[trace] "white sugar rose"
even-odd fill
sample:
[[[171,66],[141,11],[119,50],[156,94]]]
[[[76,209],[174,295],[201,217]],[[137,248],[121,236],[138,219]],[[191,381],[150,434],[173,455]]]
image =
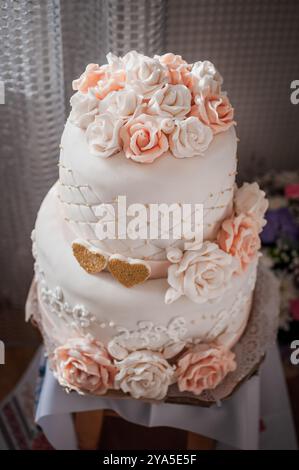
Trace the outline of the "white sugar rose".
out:
[[[140,106],[142,101],[142,97],[136,93],[133,89],[124,89],[109,93],[101,102],[100,100],[99,109],[100,113],[108,112],[113,115],[118,117],[125,118],[131,117],[137,110]]]
[[[86,129],[90,123],[94,121],[95,116],[99,113],[99,102],[91,88],[87,93],[83,93],[79,92],[75,93],[71,98],[70,102],[72,109],[70,115],[70,121],[75,125],[83,129]]]
[[[236,269],[236,265],[232,256],[220,249],[216,243],[208,242],[204,242],[201,248],[195,251],[186,251],[180,254],[168,253],[168,259],[173,263],[168,269],[168,282],[170,286],[166,293],[165,300],[166,303],[171,303],[183,295],[187,296],[191,300],[196,303],[203,303],[210,300],[220,298],[227,288],[230,282],[232,276]]]
[[[107,61],[107,62],[109,65],[111,71],[113,72],[117,72],[121,70],[124,70],[124,64],[122,59],[114,54],[110,52],[106,55]]]
[[[209,146],[213,138],[213,134],[210,128],[205,125],[197,118],[192,116],[184,120],[176,122],[174,130],[169,137],[169,145],[172,152],[175,157],[180,158],[192,157],[196,155],[202,156]]]
[[[123,123],[123,119],[116,119],[112,114],[108,113],[104,113],[96,116],[95,120],[89,125],[86,131],[86,138],[90,151],[93,155],[105,158],[111,156],[116,153],[120,151],[120,138],[119,133]]]
[[[222,77],[215,67],[214,64],[207,60],[205,61],[199,61],[194,64],[191,71],[191,88],[194,95],[201,94],[202,96],[215,95],[220,94],[221,88],[223,81]]]
[[[144,57],[149,58],[149,57],[137,52],[136,50],[131,50],[122,57],[121,59],[124,65],[124,68],[132,68],[134,65],[135,64]]]
[[[133,398],[137,399],[141,398],[161,400],[166,396],[169,386],[172,382],[174,375],[174,370],[160,353],[146,350],[131,352],[124,360],[117,362],[117,366],[119,371],[115,378],[115,386],[120,389],[125,393],[129,393]]]
[[[263,228],[266,223],[264,216],[269,204],[265,196],[265,192],[261,190],[256,182],[252,183],[245,183],[239,188],[237,188],[234,196],[234,200],[236,215],[242,214],[251,216],[257,224],[259,232]]]
[[[141,94],[145,98],[150,98],[154,93],[165,85],[168,81],[167,74],[167,70],[165,66],[159,62],[159,60],[150,58],[146,56],[139,54],[135,51],[133,51],[125,55],[123,59],[125,64],[126,76],[126,83],[135,90],[137,94]]]
[[[166,86],[156,92],[149,101],[147,111],[149,114],[162,116],[165,117],[174,117],[181,118],[188,114],[191,108],[191,94],[189,90],[186,86],[182,85],[171,85],[167,84]]]

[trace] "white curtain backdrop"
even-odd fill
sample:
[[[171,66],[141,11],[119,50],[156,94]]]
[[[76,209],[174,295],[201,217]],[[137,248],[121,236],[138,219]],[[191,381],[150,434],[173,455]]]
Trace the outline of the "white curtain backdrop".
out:
[[[56,179],[60,137],[69,108],[72,80],[78,76],[89,62],[103,62],[108,51],[120,54],[136,49],[149,55],[169,51],[182,55],[189,61],[209,58],[217,65],[225,80],[225,86],[236,109],[239,137],[240,177],[248,179],[270,168],[289,169],[298,167],[299,135],[298,131],[299,107],[290,103],[290,82],[299,78],[298,48],[299,44],[299,2],[295,0],[282,1],[274,0],[129,0],[0,0],[0,79],[5,85],[5,104],[0,104],[0,183],[1,193],[0,216],[1,225],[0,248],[0,339],[7,336],[13,340],[24,340],[23,316],[15,317],[16,307],[22,310],[32,274],[32,264],[30,234],[41,200]],[[16,329],[19,320],[20,329]]]

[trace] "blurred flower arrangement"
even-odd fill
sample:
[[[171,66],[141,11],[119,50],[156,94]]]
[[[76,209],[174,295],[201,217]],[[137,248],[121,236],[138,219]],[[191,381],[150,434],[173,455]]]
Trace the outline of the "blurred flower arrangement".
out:
[[[269,207],[265,215],[267,223],[263,230],[261,236],[263,248],[264,261],[273,271],[280,281],[281,297],[281,305],[280,328],[283,330],[289,330],[291,321],[295,321],[299,322],[299,172],[282,172],[280,173],[270,172],[259,179],[259,184],[266,192],[269,199]]]

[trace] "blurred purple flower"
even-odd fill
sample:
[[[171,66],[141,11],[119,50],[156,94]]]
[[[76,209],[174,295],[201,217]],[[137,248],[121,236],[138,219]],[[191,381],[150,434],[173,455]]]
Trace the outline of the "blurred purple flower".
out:
[[[294,219],[291,213],[287,207],[283,207],[276,209],[269,209],[266,213],[265,218],[266,216],[267,223],[262,232],[261,235],[262,242],[265,244],[271,244],[276,242],[278,238],[284,237],[289,239],[295,241],[299,240],[299,228]]]

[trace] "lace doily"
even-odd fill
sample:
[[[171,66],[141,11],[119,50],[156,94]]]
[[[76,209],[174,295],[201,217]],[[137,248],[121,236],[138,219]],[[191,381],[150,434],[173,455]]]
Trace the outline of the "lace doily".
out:
[[[169,387],[168,394],[163,402],[209,406],[222,400],[229,397],[237,386],[247,379],[256,371],[263,360],[267,350],[275,341],[278,329],[279,313],[279,294],[278,281],[271,272],[261,262],[259,265],[251,312],[249,320],[246,329],[241,338],[233,349],[236,355],[237,369],[233,372],[229,373],[219,386],[212,390],[204,391],[201,395],[197,397],[191,393],[185,392],[180,392],[175,384]],[[26,308],[26,319],[33,318],[35,323],[42,333],[47,351],[52,351],[55,347],[50,338],[45,335],[42,326],[41,316],[37,294],[37,283],[34,279],[27,299]],[[106,396],[113,398],[130,398],[118,391],[109,391]]]

